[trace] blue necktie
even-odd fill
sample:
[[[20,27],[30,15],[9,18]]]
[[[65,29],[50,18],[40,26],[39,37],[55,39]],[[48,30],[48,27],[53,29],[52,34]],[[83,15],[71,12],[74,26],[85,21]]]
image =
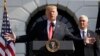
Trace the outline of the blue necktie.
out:
[[[84,39],[85,35],[85,31],[82,31],[82,36]]]

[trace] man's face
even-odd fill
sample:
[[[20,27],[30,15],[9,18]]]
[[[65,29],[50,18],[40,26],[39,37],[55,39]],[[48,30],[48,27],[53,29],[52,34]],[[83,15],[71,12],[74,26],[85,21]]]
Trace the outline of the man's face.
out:
[[[58,14],[57,9],[58,8],[52,7],[47,9],[46,10],[46,15],[49,20],[52,21],[56,20]]]
[[[84,18],[86,17],[80,17],[79,22],[79,27],[82,29],[84,29],[88,27],[88,21]]]

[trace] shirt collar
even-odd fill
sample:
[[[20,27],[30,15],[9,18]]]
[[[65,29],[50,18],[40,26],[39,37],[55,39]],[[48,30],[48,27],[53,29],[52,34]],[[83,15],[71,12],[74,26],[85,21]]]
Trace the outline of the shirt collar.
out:
[[[80,29],[81,33],[82,31],[87,32],[87,27],[86,29],[82,30],[84,29]]]
[[[52,23],[51,22],[50,20],[47,20],[48,24]],[[56,20],[55,21],[51,21],[55,24],[54,25],[56,24]]]

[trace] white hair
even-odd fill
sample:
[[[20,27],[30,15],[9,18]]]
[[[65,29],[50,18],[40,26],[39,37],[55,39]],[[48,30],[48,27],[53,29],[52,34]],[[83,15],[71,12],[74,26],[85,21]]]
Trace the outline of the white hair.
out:
[[[85,18],[83,19],[86,20],[88,23],[88,17],[85,15],[81,15],[79,19],[81,18]]]

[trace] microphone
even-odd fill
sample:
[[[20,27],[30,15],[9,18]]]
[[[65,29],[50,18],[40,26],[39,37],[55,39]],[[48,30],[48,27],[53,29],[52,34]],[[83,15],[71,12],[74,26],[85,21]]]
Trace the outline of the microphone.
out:
[[[53,28],[55,26],[53,22],[51,24]]]

